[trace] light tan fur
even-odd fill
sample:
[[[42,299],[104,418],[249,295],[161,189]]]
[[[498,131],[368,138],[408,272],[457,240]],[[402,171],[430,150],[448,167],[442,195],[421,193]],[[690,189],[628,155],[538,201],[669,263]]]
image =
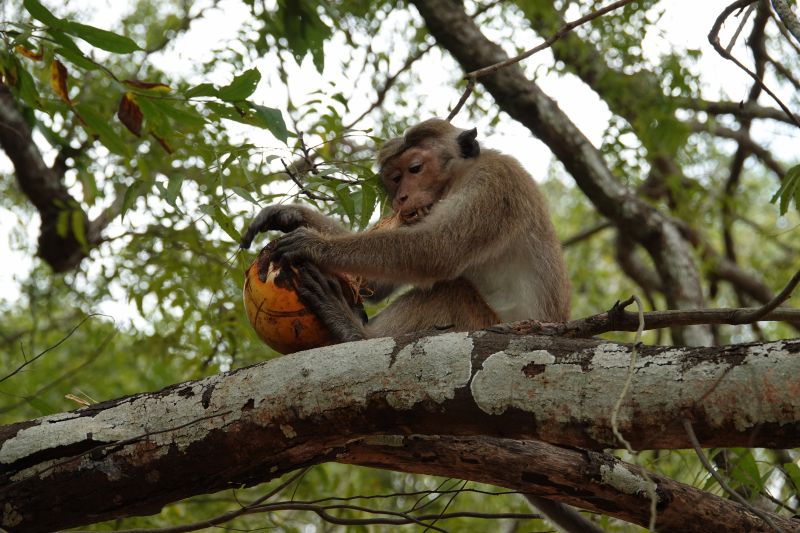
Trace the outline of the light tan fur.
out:
[[[324,270],[343,272],[379,281],[414,285],[364,327],[352,316],[333,317],[334,313],[348,314],[346,307],[333,306],[322,290],[306,294],[327,317],[321,317],[342,340],[399,334],[439,327],[469,330],[484,328],[500,321],[535,319],[545,321],[562,321],[568,319],[570,290],[562,254],[543,196],[531,177],[514,158],[493,150],[479,150],[473,130],[463,131],[440,119],[431,119],[409,129],[403,137],[387,142],[378,155],[381,176],[395,210],[403,224],[398,227],[353,234],[341,231],[319,214],[307,215],[307,223],[313,230],[297,230],[278,242],[277,249],[287,261],[309,260]]]

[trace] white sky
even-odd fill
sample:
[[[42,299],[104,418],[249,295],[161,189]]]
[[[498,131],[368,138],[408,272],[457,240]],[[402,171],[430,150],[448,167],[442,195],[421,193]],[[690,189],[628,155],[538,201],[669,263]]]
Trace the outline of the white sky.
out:
[[[666,10],[657,30],[650,33],[643,44],[645,52],[656,55],[673,43],[679,48],[697,48],[703,52],[700,67],[702,73],[714,72],[716,76],[706,76],[705,96],[709,98],[723,97],[737,101],[745,97],[750,87],[749,78],[734,65],[721,59],[707,42],[707,34],[718,14],[730,2],[714,0],[665,0],[659,5]],[[177,40],[177,48],[172,49],[158,61],[160,67],[174,75],[193,76],[193,66],[208,58],[221,39],[234,33],[250,14],[238,1],[222,0],[219,10],[193,23],[190,31]],[[542,88],[551,95],[594,144],[599,146],[609,115],[605,105],[576,78],[560,77],[538,78]],[[481,139],[485,145],[497,148],[518,158],[534,176],[545,176],[551,157],[547,148],[518,123],[505,119],[490,138]],[[15,275],[22,276],[32,267],[27,255],[11,251],[12,228],[19,223],[13,214],[0,209],[0,292],[7,301],[19,296],[13,279]],[[426,74],[425,96],[427,105],[444,113],[457,99],[450,85],[452,73],[444,72],[436,62],[426,56],[420,66]],[[346,86],[348,81],[337,68],[327,68],[321,77],[308,59],[290,73],[291,91],[295,101],[304,101],[302,94],[308,94],[331,83]],[[74,0],[69,4],[90,6],[90,17],[83,21],[102,27],[113,28],[121,12],[119,0]],[[264,61],[256,64],[264,77],[253,99],[274,107],[285,100],[286,89],[277,81],[268,79],[273,68]],[[259,130],[249,132],[257,145],[276,148],[276,142],[268,134]],[[779,152],[789,153],[796,137],[778,137],[772,148]],[[227,84],[233,72],[221,71],[207,78],[195,80]],[[549,63],[552,56],[546,51],[526,61],[526,67]],[[354,116],[369,105],[367,100],[350,102]],[[37,224],[29,224],[26,230],[34,247],[38,231]],[[529,49],[539,43],[538,37],[527,42],[506,43]],[[0,151],[0,170],[10,170],[9,162]],[[337,57],[336,44],[331,44],[326,48],[327,56]],[[746,33],[739,37],[739,57],[748,58],[740,47]],[[723,35],[730,36],[735,28],[730,22]],[[44,0],[45,5],[55,7],[60,3]],[[521,40],[526,41],[529,34],[520,32]],[[11,15],[0,10],[5,19]],[[774,103],[762,100],[767,106]],[[400,43],[389,43],[390,48]]]

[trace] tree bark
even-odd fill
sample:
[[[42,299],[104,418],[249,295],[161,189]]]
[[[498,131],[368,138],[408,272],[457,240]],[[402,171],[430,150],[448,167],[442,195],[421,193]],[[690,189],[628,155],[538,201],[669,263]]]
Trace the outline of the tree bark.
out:
[[[350,444],[377,435],[445,435],[537,439],[557,445],[598,450],[618,446],[610,425],[611,413],[625,379],[631,353],[629,346],[593,339],[569,339],[518,334],[511,330],[378,339],[316,349],[154,392],[121,398],[69,412],[0,427],[0,527],[13,531],[45,531],[130,515],[156,513],[164,504],[193,495],[265,481],[305,465],[334,460],[346,453],[348,463],[375,464],[373,456]],[[618,416],[618,428],[636,449],[690,447],[681,422],[689,417],[703,446],[796,447],[800,440],[800,339],[713,348],[641,347],[630,392]],[[397,450],[400,457],[410,441],[400,439]],[[448,475],[459,477],[465,471],[453,465]],[[399,458],[396,465],[385,462],[382,466],[403,469]]]

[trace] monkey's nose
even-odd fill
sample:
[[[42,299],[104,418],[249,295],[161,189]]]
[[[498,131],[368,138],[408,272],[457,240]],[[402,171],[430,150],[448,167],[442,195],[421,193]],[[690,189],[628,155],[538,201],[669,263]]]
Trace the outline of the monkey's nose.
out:
[[[401,204],[408,200],[408,195],[404,195],[399,197],[399,201]]]

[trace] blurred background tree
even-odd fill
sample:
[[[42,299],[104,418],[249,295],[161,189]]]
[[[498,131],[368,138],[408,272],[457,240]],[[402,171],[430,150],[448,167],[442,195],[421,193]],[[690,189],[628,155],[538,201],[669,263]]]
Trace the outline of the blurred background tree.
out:
[[[236,249],[241,230],[260,206],[284,201],[306,201],[359,231],[381,214],[383,198],[374,175],[374,147],[424,118],[447,115],[463,92],[470,50],[455,52],[447,37],[468,34],[464,25],[436,26],[434,16],[441,6],[463,14],[512,56],[555,34],[564,24],[601,7],[595,2],[530,0],[479,2],[254,1],[250,0],[87,2],[7,1],[0,5],[0,173],[3,273],[0,278],[0,421],[8,423],[163,386],[276,357],[250,329],[239,300],[244,270],[254,255]],[[673,1],[635,1],[573,30],[546,50],[521,63],[524,75],[548,93],[602,154],[602,163],[612,176],[652,208],[678,222],[703,290],[691,298],[711,308],[764,304],[797,271],[800,177],[797,156],[798,120],[766,94],[763,87],[714,51],[706,38],[724,3],[693,6]],[[538,140],[492,86],[479,84],[454,122],[479,127],[481,141],[521,159],[543,186],[565,248],[573,286],[573,317],[597,313],[635,292],[653,309],[674,307],[668,275],[634,228],[609,213],[575,173],[577,153],[561,153]],[[423,509],[429,514],[477,509],[490,515],[531,512],[522,499],[475,484],[330,464],[313,468],[284,495],[299,500],[386,495],[347,503],[385,509]],[[768,1],[748,2],[725,26],[720,39],[791,110],[800,105],[800,43]],[[757,504],[789,514],[797,514],[798,452],[736,449],[714,453],[739,490]],[[97,528],[159,527],[193,521],[225,512],[269,489],[257,488],[178,502],[153,517],[127,520]],[[639,455],[641,465],[721,494],[691,453],[663,451]],[[235,519],[230,528],[275,527],[286,531],[339,529],[314,513],[291,510]],[[798,324],[764,323],[711,329],[715,344],[796,337]],[[544,523],[511,516],[498,523],[467,517],[442,519],[435,526],[450,530],[548,530]],[[644,342],[668,344],[679,340],[666,331],[646,333]],[[604,517],[592,517],[604,528],[620,532],[636,528]],[[366,511],[350,508],[332,512],[346,521],[372,516]],[[370,530],[393,529],[388,525],[361,525]],[[628,334],[608,334],[609,339],[631,340]]]

